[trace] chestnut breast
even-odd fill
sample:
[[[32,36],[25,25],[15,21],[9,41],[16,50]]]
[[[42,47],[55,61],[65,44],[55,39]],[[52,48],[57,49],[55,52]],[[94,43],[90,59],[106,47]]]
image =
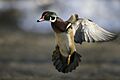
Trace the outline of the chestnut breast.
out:
[[[59,18],[57,18],[57,20],[53,23],[51,23],[53,30],[57,33],[65,32],[66,30],[66,28],[69,23],[70,22],[66,22]]]

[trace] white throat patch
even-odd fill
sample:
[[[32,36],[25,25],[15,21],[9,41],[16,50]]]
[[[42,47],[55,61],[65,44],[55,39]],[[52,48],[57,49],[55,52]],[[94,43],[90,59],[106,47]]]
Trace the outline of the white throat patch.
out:
[[[58,19],[57,18],[56,16],[54,20],[53,21],[51,17],[50,16],[50,22],[54,22]]]

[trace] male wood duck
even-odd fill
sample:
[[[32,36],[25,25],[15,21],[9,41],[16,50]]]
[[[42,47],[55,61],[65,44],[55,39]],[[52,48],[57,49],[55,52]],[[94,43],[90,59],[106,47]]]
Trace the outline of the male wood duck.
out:
[[[81,43],[86,42],[97,42],[108,41],[114,39],[116,35],[113,33],[109,32],[104,29],[100,27],[91,20],[87,19],[79,18],[77,14],[72,15],[67,21],[63,21],[60,17],[58,17],[56,13],[51,11],[44,11],[40,19],[36,21],[39,22],[46,21],[50,21],[51,23],[51,25],[55,33],[55,37],[56,43],[55,51],[53,51],[52,58],[53,63],[56,69],[60,72],[66,73],[70,72],[75,69],[79,64],[81,61],[81,55],[76,52],[75,43],[83,44]]]

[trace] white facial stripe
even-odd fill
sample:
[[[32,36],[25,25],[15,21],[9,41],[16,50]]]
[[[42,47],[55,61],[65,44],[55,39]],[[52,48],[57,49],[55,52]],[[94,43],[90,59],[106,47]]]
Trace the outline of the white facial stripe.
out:
[[[54,20],[53,21],[51,17],[50,16],[50,22],[55,22],[57,18],[56,16]]]

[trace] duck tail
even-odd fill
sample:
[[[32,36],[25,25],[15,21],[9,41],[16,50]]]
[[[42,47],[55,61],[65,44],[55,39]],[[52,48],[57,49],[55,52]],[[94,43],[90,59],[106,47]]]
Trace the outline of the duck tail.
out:
[[[81,61],[80,57],[82,56],[76,52],[72,52],[74,53],[72,54],[70,60],[70,64],[67,64],[68,57],[63,56],[60,51],[58,46],[57,46],[55,51],[53,51],[52,59],[53,63],[53,64],[58,71],[61,72],[66,73],[71,72],[71,71],[76,69],[77,66],[79,66],[79,64]]]

